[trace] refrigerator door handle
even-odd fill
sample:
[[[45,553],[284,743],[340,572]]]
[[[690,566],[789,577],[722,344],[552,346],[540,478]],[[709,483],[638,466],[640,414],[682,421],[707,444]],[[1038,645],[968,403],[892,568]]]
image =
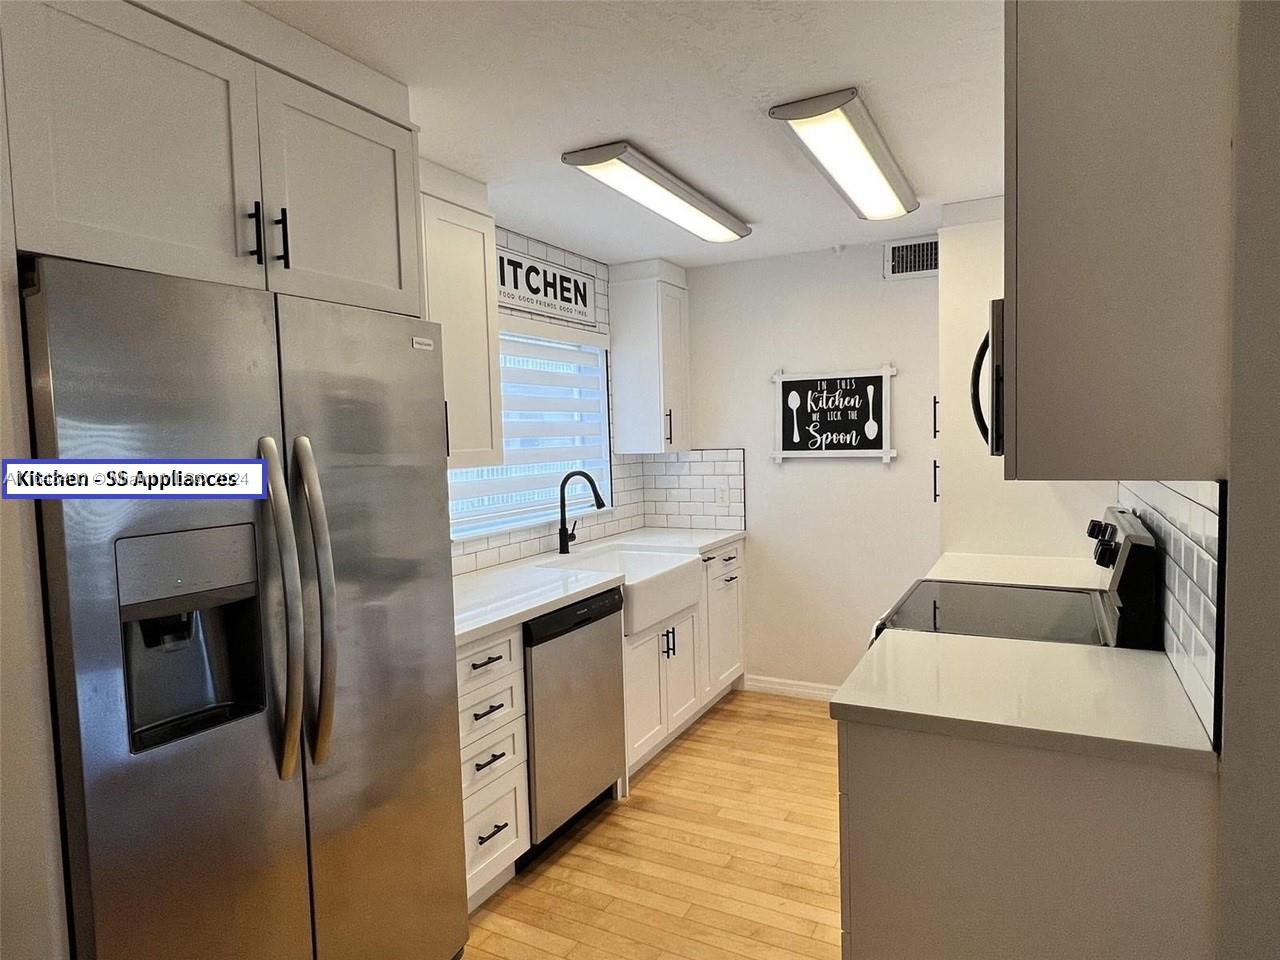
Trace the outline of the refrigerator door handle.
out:
[[[283,582],[286,620],[286,678],[283,732],[278,764],[280,779],[290,780],[297,769],[300,749],[303,697],[304,650],[303,645],[303,604],[300,569],[286,483],[279,451],[275,439],[269,436],[259,438],[259,453],[267,467],[268,491],[267,501],[272,517]]]
[[[337,658],[336,651],[336,583],[330,530],[320,480],[310,439],[301,434],[293,442],[294,458],[302,483],[302,490],[309,520],[316,566],[320,613],[320,677],[317,716],[312,741],[312,756],[316,765],[324,764],[330,753],[335,706]]]

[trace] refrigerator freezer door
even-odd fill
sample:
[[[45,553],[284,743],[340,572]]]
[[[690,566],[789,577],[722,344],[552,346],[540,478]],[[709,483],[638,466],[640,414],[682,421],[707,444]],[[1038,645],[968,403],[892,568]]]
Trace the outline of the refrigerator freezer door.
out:
[[[277,302],[284,416],[306,602],[308,641],[307,775],[317,960],[450,960],[466,942],[466,904],[451,577],[445,472],[444,404],[437,325],[404,317],[280,295]],[[336,588],[334,602],[335,691],[328,754],[317,763],[314,744],[321,687],[320,583],[297,446],[300,436],[309,438],[325,508]]]
[[[264,501],[67,500],[40,503],[74,924],[78,956],[103,960],[180,957],[184,960],[310,960],[311,952],[303,778],[281,779],[277,768],[283,678],[284,628],[276,550]],[[263,292],[50,258],[33,260],[24,297],[38,456],[73,458],[256,457],[259,436],[281,436],[272,296]]]

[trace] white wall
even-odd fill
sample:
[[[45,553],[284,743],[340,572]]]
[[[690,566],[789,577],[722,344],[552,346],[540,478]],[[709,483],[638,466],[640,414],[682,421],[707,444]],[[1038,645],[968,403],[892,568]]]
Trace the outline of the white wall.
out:
[[[931,401],[937,385],[937,297],[934,279],[882,281],[882,247],[870,245],[689,270],[694,446],[744,448],[748,543],[746,669],[748,676],[833,685],[841,683],[865,649],[871,625],[912,582],[926,572],[938,556],[938,510],[932,499]],[[889,467],[874,459],[789,460],[778,466],[769,460],[774,429],[772,374],[780,368],[795,372],[823,372],[874,367],[892,360],[900,371],[892,386],[893,445],[900,455]]]
[[[1002,460],[990,456],[973,419],[970,400],[970,375],[975,352],[989,326],[991,300],[1001,298],[1004,284],[1002,200],[994,199],[944,206],[943,226],[939,231],[938,333],[940,422],[941,549],[948,552],[995,553],[1062,556],[1088,556],[1094,544],[1083,535],[1087,521],[1117,499],[1116,482],[1004,481]]]

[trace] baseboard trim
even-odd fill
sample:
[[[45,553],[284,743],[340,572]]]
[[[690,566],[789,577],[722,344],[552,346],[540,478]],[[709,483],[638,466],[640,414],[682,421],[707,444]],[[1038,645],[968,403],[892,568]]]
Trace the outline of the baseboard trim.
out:
[[[780,678],[751,675],[746,675],[744,686],[745,690],[801,698],[821,700],[830,700],[838,690],[837,686]]]

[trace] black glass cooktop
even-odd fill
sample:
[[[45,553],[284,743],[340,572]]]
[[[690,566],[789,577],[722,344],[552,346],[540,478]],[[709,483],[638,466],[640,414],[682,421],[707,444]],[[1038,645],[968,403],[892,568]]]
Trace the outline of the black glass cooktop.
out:
[[[1100,645],[1104,642],[1095,611],[1094,601],[1090,591],[974,583],[924,580],[917,583],[885,620],[885,627],[929,632]]]

